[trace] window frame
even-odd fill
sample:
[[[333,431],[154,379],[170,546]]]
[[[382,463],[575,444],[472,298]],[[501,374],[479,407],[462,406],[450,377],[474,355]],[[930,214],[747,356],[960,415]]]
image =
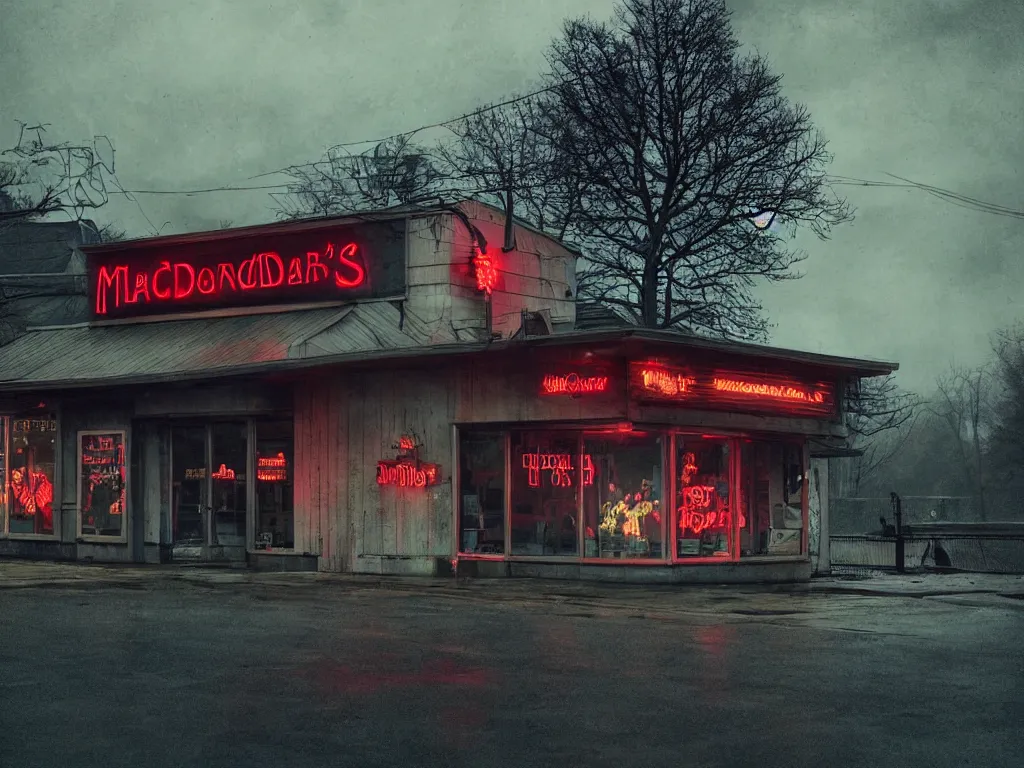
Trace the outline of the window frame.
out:
[[[76,541],[91,543],[111,543],[128,544],[132,514],[130,486],[131,463],[130,458],[129,429],[89,429],[76,432],[76,467],[75,471],[76,487],[75,493],[76,529]],[[95,436],[120,435],[124,453],[124,502],[122,512],[121,535],[115,536],[83,533],[82,501],[82,438],[90,435]]]
[[[806,435],[787,433],[772,434],[723,431],[712,432],[691,427],[683,428],[663,425],[631,424],[634,431],[656,434],[662,439],[663,463],[661,494],[669,505],[662,517],[663,554],[661,558],[585,558],[585,528],[582,472],[577,473],[577,510],[578,552],[576,556],[552,555],[514,555],[510,553],[513,463],[511,455],[512,433],[516,431],[578,432],[577,461],[581,461],[587,435],[618,430],[618,424],[605,422],[593,423],[552,422],[548,423],[456,423],[452,425],[454,481],[461,489],[461,437],[465,432],[482,431],[498,432],[503,435],[505,460],[504,517],[504,552],[500,554],[461,553],[461,536],[462,504],[461,493],[453,493],[453,529],[451,556],[453,561],[529,562],[568,565],[633,566],[639,567],[771,563],[808,561],[809,442]],[[759,442],[788,444],[801,448],[803,459],[803,477],[801,493],[802,529],[801,554],[760,555],[741,557],[739,513],[734,509],[730,522],[729,557],[678,557],[676,544],[677,516],[677,440],[682,437],[700,437],[724,441],[729,449],[728,478],[732,498],[737,500],[742,474],[740,452],[743,442]]]
[[[11,463],[12,423],[15,419],[26,418],[24,412],[16,412],[6,411],[0,414],[6,423],[3,449],[5,458],[5,473],[3,478],[5,498],[4,503],[4,518],[0,538],[19,541],[40,541],[49,542],[62,540],[63,510],[63,443],[62,422],[59,406],[45,412],[46,416],[51,417],[55,423],[54,438],[54,477],[51,481],[53,486],[53,534],[10,533],[11,507],[10,481]]]

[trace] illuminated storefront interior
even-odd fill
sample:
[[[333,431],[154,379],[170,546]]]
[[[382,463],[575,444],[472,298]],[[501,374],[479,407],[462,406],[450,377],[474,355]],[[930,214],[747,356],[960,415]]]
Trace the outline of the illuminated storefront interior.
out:
[[[571,428],[479,430],[470,427],[459,430],[459,557],[568,558],[581,560],[647,562],[713,562],[754,557],[800,556],[806,554],[806,501],[803,491],[808,462],[802,439],[711,436],[637,425],[620,425],[605,429],[585,430]]]

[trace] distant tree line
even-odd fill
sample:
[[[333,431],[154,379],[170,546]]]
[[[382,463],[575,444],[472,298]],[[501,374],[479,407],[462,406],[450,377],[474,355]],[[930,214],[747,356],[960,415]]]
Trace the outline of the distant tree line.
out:
[[[893,490],[905,495],[961,496],[972,498],[976,518],[983,520],[1024,520],[1024,323],[1019,323],[993,333],[990,356],[983,364],[973,367],[952,365],[936,381],[933,391],[919,402],[915,417],[871,442],[864,457],[847,463],[845,495],[882,496]],[[885,461],[873,465],[873,455],[885,455]]]

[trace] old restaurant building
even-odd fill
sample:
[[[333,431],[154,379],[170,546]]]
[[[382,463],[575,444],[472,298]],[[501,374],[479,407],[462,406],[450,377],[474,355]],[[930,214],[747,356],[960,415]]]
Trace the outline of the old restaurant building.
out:
[[[575,252],[523,226],[506,229],[501,213],[476,202],[80,247],[53,281],[71,286],[56,310],[0,347],[0,447],[4,490],[0,514],[0,555],[109,562],[236,562],[261,567],[371,573],[459,573],[664,581],[793,580],[810,576],[812,553],[827,519],[811,461],[843,444],[843,395],[858,379],[890,373],[897,366],[630,328],[612,314],[575,300]]]

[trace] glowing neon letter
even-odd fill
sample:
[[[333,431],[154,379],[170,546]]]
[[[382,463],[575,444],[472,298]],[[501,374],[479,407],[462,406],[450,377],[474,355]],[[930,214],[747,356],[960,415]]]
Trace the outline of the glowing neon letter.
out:
[[[293,257],[290,261],[287,281],[289,285],[302,285],[303,281],[301,259],[298,257]]]
[[[213,270],[207,267],[204,267],[199,270],[197,277],[197,288],[200,293],[206,295],[213,294],[216,290],[216,280]]]
[[[135,288],[133,294],[127,303],[137,303],[140,299],[144,297],[146,303],[150,303],[150,296],[148,284],[148,278],[147,273],[143,272],[136,275]]]
[[[160,266],[154,271],[152,283],[153,295],[159,300],[169,300],[172,296],[172,286],[169,284],[166,290],[161,291],[158,282],[162,274],[166,272],[169,283],[173,283],[172,270],[169,261],[163,261]]]
[[[121,306],[123,299],[127,299],[128,266],[116,266],[109,272],[106,266],[101,266],[98,274],[97,283],[96,313],[102,315],[108,312],[108,293],[112,288],[115,308]]]
[[[354,273],[353,277],[347,279],[342,276],[336,267],[335,272],[335,283],[338,287],[345,288],[355,287],[361,285],[365,279],[365,271],[362,265],[353,259],[356,255],[357,247],[355,243],[351,243],[342,248],[338,253],[339,265],[344,265],[352,270]],[[333,245],[328,247],[333,249]]]
[[[174,268],[174,291],[173,295],[175,300],[180,300],[188,297],[195,291],[195,271],[191,264],[185,263],[175,263]],[[187,277],[187,286],[183,284],[183,277]]]
[[[234,265],[227,263],[219,263],[217,268],[218,274],[219,292],[225,292],[225,283],[227,283],[232,291],[237,291],[236,274]]]

